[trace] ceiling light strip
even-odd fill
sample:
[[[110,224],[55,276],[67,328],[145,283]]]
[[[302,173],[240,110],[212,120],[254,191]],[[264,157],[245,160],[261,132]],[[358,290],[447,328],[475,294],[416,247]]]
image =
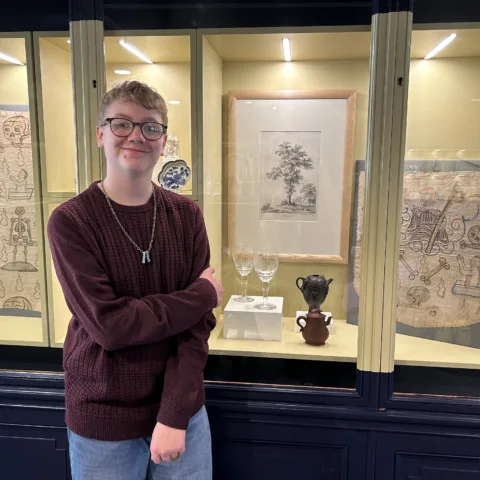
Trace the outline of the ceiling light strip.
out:
[[[438,45],[425,56],[425,60],[427,60],[433,57],[434,56],[449,44],[455,39],[457,35],[456,33],[453,33],[446,38]]]
[[[283,46],[284,58],[286,62],[290,62],[292,60],[291,53],[291,43],[289,39],[287,38],[283,38],[282,41]]]
[[[11,63],[22,66],[25,64],[23,63],[17,59],[6,54],[0,52],[0,59],[4,60]]]
[[[152,64],[153,62],[139,50],[134,46],[127,42],[126,43],[123,39],[119,41],[119,44],[146,63]]]

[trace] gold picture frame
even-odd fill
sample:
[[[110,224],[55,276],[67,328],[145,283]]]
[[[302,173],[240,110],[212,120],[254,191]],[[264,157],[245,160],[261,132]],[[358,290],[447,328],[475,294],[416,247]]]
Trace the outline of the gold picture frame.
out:
[[[343,175],[337,172],[338,181],[341,188],[338,211],[337,228],[338,246],[328,248],[336,252],[301,252],[281,251],[283,248],[277,248],[281,261],[310,263],[347,264],[351,223],[351,203],[353,195],[354,138],[356,107],[356,92],[352,90],[298,91],[257,91],[230,91],[227,95],[227,111],[226,164],[228,241],[227,250],[229,255],[236,241],[236,235],[238,226],[237,209],[246,203],[253,203],[250,195],[247,202],[237,193],[241,182],[249,183],[248,178],[239,179],[238,160],[247,158],[249,153],[239,154],[237,149],[239,128],[237,114],[239,102],[251,104],[258,100],[326,100],[325,105],[334,105],[345,110],[341,118],[345,118],[343,145],[341,150],[343,159]],[[329,235],[320,228],[321,219],[317,201],[315,196],[317,220],[313,222],[297,222],[297,230],[303,225],[311,242],[315,242],[314,237],[318,234]],[[277,231],[289,232],[288,228],[289,220],[278,226]],[[342,104],[329,102],[337,99],[346,100]],[[292,124],[290,116],[286,124]],[[339,152],[340,145],[333,146]],[[332,143],[330,139],[331,135],[327,135],[328,141]],[[307,134],[314,132],[309,128]],[[243,139],[248,143],[253,143],[249,140]]]

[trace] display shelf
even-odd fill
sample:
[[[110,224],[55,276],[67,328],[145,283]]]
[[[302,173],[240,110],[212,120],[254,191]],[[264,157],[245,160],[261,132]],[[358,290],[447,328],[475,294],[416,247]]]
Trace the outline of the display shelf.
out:
[[[342,320],[335,320],[335,333],[330,335],[325,345],[318,347],[305,344],[302,334],[295,332],[295,319],[291,317],[283,317],[283,335],[281,341],[263,341],[228,339],[223,339],[223,316],[220,316],[216,327],[212,332],[209,340],[210,354],[215,355],[226,355],[273,358],[282,358],[347,362],[357,362],[357,348],[358,326],[348,324]],[[454,368],[480,369],[480,353],[477,349],[404,335],[396,334],[396,343],[395,364],[400,365],[411,365]]]
[[[209,342],[210,354],[274,358],[283,358],[311,360],[319,360],[345,362],[357,362],[357,327],[342,321],[335,321],[335,333],[329,337],[325,345],[318,347],[305,344],[302,334],[295,332],[295,319],[291,317],[283,317],[283,333],[281,341],[223,339],[223,316],[219,316],[216,328],[212,331]]]
[[[480,350],[475,348],[468,347],[410,336],[397,334],[395,338],[395,365],[420,366],[454,368],[480,369]]]
[[[0,316],[0,344],[31,345],[37,345],[43,342],[43,321],[41,317],[22,317]]]

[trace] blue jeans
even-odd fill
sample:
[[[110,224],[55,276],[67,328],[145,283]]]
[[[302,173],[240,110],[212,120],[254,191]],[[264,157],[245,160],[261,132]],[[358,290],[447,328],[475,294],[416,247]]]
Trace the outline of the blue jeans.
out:
[[[138,439],[121,441],[102,441],[86,438],[78,435],[68,429],[70,460],[73,480],[212,480],[212,472],[211,440],[209,423],[206,410],[204,406],[200,411],[191,418],[186,433],[186,446],[185,451],[177,461],[157,465],[150,460],[150,437]]]

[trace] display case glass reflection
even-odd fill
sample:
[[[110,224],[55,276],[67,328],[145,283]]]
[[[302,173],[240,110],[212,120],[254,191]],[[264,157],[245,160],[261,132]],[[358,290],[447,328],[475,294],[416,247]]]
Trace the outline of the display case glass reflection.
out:
[[[37,180],[38,172],[32,147],[32,121],[30,109],[27,70],[27,57],[24,38],[0,38],[0,131],[0,343],[11,344],[45,344],[44,322],[45,316],[42,306],[42,290],[43,278],[41,266],[42,259],[41,224],[41,215],[37,208],[40,190]]]
[[[224,302],[217,312],[218,324],[211,337],[210,352],[215,355],[266,357],[281,359],[327,360],[353,363],[357,361],[358,326],[346,323],[350,236],[353,220],[351,216],[353,197],[354,162],[365,160],[368,107],[370,32],[207,35],[203,37],[203,205],[211,247],[212,262],[225,287]],[[248,268],[238,261],[238,249],[242,245],[255,254],[264,249],[278,253],[279,263],[269,283],[268,301],[276,307],[262,312],[255,307],[262,302],[265,286],[251,261]],[[317,310],[311,310],[300,288],[301,279],[311,279],[316,275],[328,284],[328,291]],[[284,61],[283,37],[290,41],[292,61]]]
[[[107,32],[105,40],[105,50],[107,89],[126,80],[137,80],[146,83],[156,89],[164,98],[167,103],[168,113],[168,137],[164,156],[160,159],[153,173],[153,181],[164,188],[186,195],[193,195],[192,160],[192,130],[191,67],[191,51],[190,36],[183,35],[169,36],[110,36]]]
[[[75,148],[73,97],[73,83],[71,63],[71,46],[69,37],[62,36],[54,37],[38,37],[38,67],[37,89],[39,101],[39,114],[40,152],[44,175],[44,195],[74,195],[76,191]]]
[[[451,34],[451,30],[413,31],[410,71],[406,145],[403,178],[403,198],[399,221],[400,229],[398,265],[395,352],[395,364],[403,366],[414,366],[480,368],[480,287],[479,283],[480,241],[477,234],[480,230],[480,142],[476,125],[480,125],[480,113],[478,96],[480,64],[480,51],[478,47],[479,30],[457,30],[457,38],[431,59],[424,59],[434,47]],[[351,285],[350,289],[348,322],[355,325],[359,302],[361,249],[363,237],[362,223],[364,199],[365,169],[363,163],[357,165],[354,213],[354,233],[352,238]]]

